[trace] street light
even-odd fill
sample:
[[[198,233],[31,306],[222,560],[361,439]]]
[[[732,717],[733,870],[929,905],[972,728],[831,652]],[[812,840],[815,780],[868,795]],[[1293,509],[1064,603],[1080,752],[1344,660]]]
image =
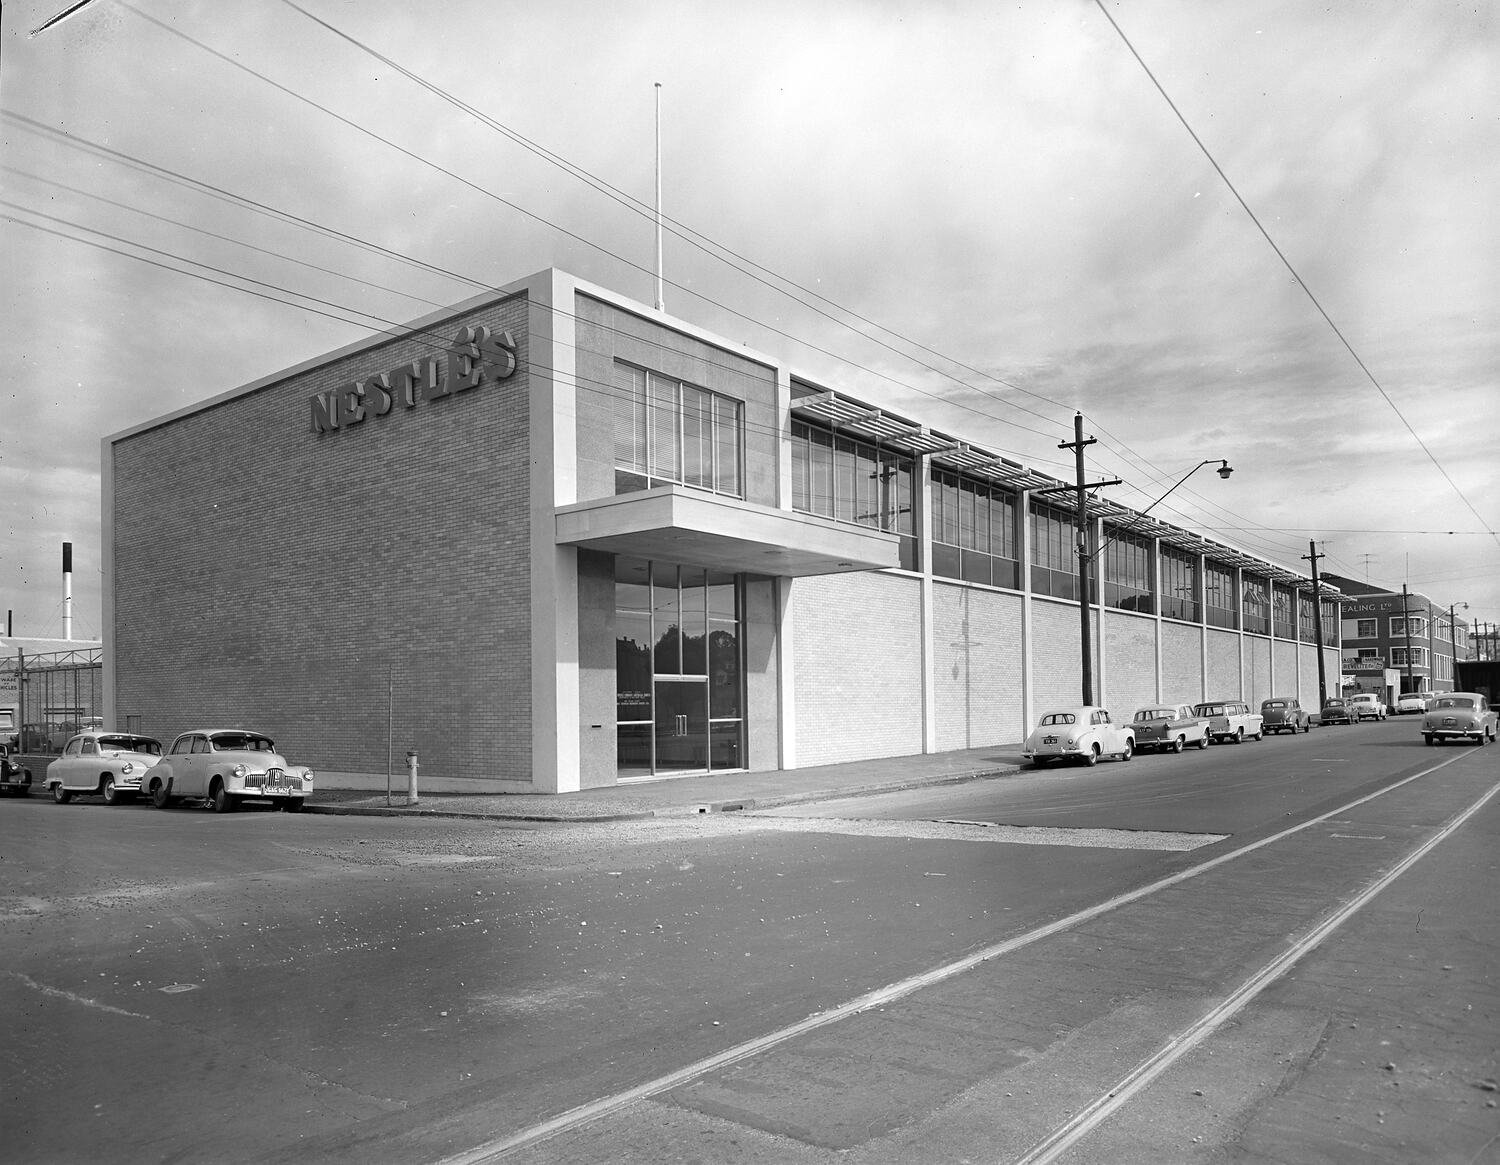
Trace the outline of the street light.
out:
[[[1112,536],[1104,541],[1094,555],[1096,559],[1101,556],[1108,545],[1130,529],[1132,525],[1147,514],[1184,483],[1195,473],[1204,466],[1213,464],[1215,460],[1219,461],[1217,472],[1221,479],[1228,479],[1234,470],[1225,459],[1205,459],[1193,467],[1169,489],[1123,526]]]
[[[1060,443],[1059,447],[1073,450],[1075,454],[1077,482],[1074,486],[1051,487],[1032,492],[1042,494],[1074,490],[1076,498],[1080,616],[1082,702],[1086,707],[1093,704],[1093,666],[1091,637],[1092,615],[1089,568],[1090,561],[1097,563],[1109,544],[1163,501],[1201,468],[1218,462],[1217,474],[1225,480],[1234,472],[1226,459],[1206,459],[1194,466],[1166,491],[1109,538],[1104,540],[1091,556],[1087,550],[1086,515],[1086,497],[1088,491],[1100,486],[1121,484],[1120,478],[1090,483],[1085,481],[1083,448],[1096,440],[1083,437],[1083,417],[1079,413],[1075,417],[1075,441]]]

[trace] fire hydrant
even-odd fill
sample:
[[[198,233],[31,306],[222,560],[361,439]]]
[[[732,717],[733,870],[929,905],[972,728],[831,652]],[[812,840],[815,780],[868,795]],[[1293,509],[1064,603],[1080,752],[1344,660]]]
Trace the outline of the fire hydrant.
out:
[[[418,786],[417,782],[418,770],[418,753],[413,749],[407,751],[406,756],[408,773],[407,806],[414,806],[418,804]]]

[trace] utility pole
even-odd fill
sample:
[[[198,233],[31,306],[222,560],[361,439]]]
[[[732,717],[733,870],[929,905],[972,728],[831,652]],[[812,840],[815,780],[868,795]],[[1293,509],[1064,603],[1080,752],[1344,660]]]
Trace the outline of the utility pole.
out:
[[[1409,595],[1407,584],[1403,581],[1403,626],[1405,634],[1405,691],[1412,691],[1412,662],[1411,658],[1412,650],[1408,599]]]
[[[1081,681],[1082,703],[1086,706],[1093,705],[1093,671],[1091,635],[1092,613],[1088,570],[1090,557],[1088,541],[1087,491],[1101,486],[1121,484],[1121,478],[1090,483],[1085,480],[1084,447],[1096,443],[1096,438],[1083,438],[1083,416],[1075,412],[1074,427],[1074,442],[1059,443],[1058,448],[1071,449],[1075,452],[1076,483],[1075,490],[1078,549],[1078,577],[1081,641]]]
[[[1312,583],[1314,628],[1319,688],[1320,693],[1318,707],[1320,712],[1324,701],[1328,696],[1325,670],[1318,561],[1322,556],[1316,549],[1316,541],[1309,541],[1310,552],[1308,556],[1302,556],[1303,560],[1311,562],[1311,579]]]

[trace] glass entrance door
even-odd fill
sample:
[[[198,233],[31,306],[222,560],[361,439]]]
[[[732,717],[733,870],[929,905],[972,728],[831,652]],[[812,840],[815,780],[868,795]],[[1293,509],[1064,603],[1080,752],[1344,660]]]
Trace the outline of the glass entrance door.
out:
[[[706,679],[657,676],[654,684],[655,730],[655,772],[660,775],[684,772],[701,772],[709,768],[708,688]]]
[[[616,645],[618,778],[625,780],[744,767],[740,586],[735,577],[697,568],[622,558],[616,560]]]

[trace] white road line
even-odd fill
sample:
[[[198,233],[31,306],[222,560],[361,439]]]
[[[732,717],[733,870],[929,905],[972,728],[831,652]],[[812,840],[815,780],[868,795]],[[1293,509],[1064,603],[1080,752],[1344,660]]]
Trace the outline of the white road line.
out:
[[[962,974],[987,961],[1001,957],[1208,872],[1220,866],[1327,821],[1465,758],[1465,753],[1437,763],[1387,787],[1365,795],[1311,819],[1021,935],[996,943],[962,958],[874,990],[838,1006],[700,1060],[655,1079],[578,1107],[531,1127],[441,1159],[435,1165],[487,1165],[520,1150],[731,1065],[771,1049],[787,1041]]]
[[[1256,972],[1215,1007],[1172,1038],[1114,1086],[1011,1165],[1047,1165],[1056,1160],[1168,1070],[1286,972],[1386,888],[1468,820],[1500,792],[1498,783],[1436,833],[1328,918],[1294,942],[1289,949]]]

